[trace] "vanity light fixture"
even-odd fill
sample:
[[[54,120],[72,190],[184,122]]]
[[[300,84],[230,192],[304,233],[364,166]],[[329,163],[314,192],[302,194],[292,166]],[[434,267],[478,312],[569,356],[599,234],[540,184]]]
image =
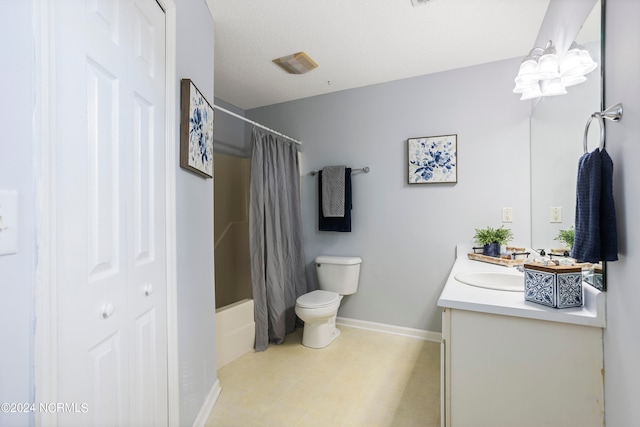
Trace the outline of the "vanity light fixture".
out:
[[[586,75],[597,68],[597,63],[593,61],[588,51],[574,41],[564,56],[559,58],[555,47],[550,40],[544,48],[534,47],[521,63],[518,75],[515,80],[516,85],[512,92],[522,94],[520,100],[527,100],[543,96],[551,96],[567,94],[566,88],[586,81]]]

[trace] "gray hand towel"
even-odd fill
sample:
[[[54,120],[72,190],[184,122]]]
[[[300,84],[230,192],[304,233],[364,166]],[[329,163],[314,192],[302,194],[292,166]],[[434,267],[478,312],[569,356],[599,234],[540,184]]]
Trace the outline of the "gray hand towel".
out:
[[[324,217],[344,217],[345,213],[345,166],[327,166],[322,169],[322,205]]]

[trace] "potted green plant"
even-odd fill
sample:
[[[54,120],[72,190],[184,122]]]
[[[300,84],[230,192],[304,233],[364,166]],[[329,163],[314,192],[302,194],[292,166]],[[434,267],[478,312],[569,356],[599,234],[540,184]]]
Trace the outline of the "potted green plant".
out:
[[[475,229],[475,234],[474,239],[476,243],[483,246],[483,254],[485,255],[497,257],[500,253],[500,246],[507,243],[513,239],[513,235],[512,231],[501,226],[501,227],[495,229],[491,227],[487,227],[482,229]]]
[[[570,250],[573,246],[574,245],[575,231],[573,226],[572,225],[569,229],[565,230],[559,230],[557,237],[554,238],[554,240],[564,243],[566,247]]]

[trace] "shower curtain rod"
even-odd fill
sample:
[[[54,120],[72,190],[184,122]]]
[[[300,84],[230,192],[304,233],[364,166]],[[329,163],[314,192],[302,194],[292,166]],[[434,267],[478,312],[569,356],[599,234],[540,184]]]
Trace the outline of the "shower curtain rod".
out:
[[[217,105],[213,104],[214,109],[225,113],[258,127],[268,131],[272,133],[285,138],[299,145],[302,145],[302,142],[272,129],[268,127],[244,117]]]

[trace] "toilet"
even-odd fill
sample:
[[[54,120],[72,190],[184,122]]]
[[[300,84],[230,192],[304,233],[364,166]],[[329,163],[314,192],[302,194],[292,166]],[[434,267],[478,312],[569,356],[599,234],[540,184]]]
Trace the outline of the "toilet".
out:
[[[304,323],[302,344],[307,347],[314,348],[324,348],[339,336],[340,332],[335,325],[338,309],[344,295],[351,295],[357,291],[360,270],[361,258],[357,257],[317,256],[315,262],[320,290],[316,290],[303,295],[296,299],[295,313]]]

